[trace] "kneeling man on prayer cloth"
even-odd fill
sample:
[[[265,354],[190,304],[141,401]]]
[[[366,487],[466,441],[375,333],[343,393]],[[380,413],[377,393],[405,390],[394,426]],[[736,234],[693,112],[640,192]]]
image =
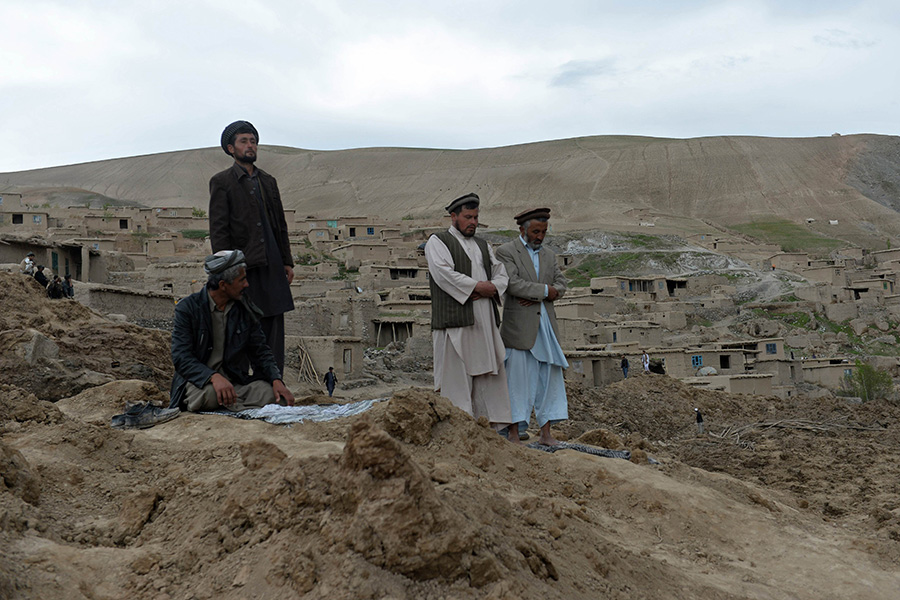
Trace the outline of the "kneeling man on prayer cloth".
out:
[[[259,311],[243,293],[248,286],[244,254],[239,250],[225,250],[206,257],[204,267],[209,279],[204,288],[180,301],[176,306],[171,345],[171,354],[176,373],[172,385],[169,407],[192,411],[211,411],[224,408],[234,411],[260,407],[281,401],[292,407],[295,399],[286,387],[259,322]],[[252,365],[252,376],[247,370]]]
[[[476,194],[471,193],[454,200],[446,209],[450,215],[452,224],[448,231],[431,235],[424,249],[430,274],[432,325],[434,352],[434,388],[456,406],[476,418],[485,416],[496,430],[509,429],[508,440],[520,443],[514,427],[507,427],[512,422],[506,375],[503,363],[505,351],[499,332],[499,304],[508,282],[505,268],[494,256],[488,242],[474,235],[477,229],[480,200]]]
[[[522,212],[515,217],[521,234],[518,238],[504,244],[497,249],[497,257],[506,267],[509,279],[500,332],[506,348],[505,364],[512,409],[512,420],[519,423],[519,430],[526,430],[533,408],[540,430],[540,443],[546,445],[558,445],[550,431],[551,424],[568,418],[566,393],[563,372],[569,366],[558,340],[558,330],[554,302],[564,294],[567,284],[553,251],[543,245],[550,215],[549,208],[537,208]]]

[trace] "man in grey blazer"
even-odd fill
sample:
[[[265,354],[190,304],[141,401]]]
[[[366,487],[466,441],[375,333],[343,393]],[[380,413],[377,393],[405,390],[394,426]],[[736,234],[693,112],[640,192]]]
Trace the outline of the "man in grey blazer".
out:
[[[558,444],[549,431],[551,424],[568,418],[566,394],[563,373],[568,364],[558,340],[558,329],[553,302],[566,291],[566,280],[559,267],[554,253],[542,244],[547,231],[550,212],[549,208],[537,208],[524,211],[515,217],[521,236],[497,248],[496,256],[506,267],[509,279],[505,297],[500,332],[506,348],[505,364],[512,411],[512,420],[519,424],[520,433],[526,428],[533,408],[540,430],[540,443],[548,445]]]

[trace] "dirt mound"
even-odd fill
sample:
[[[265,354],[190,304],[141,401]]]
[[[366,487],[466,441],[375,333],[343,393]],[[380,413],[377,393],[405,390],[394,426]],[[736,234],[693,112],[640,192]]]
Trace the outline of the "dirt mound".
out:
[[[0,595],[13,598],[212,598],[283,597],[336,598],[718,598],[894,598],[898,584],[897,484],[896,406],[747,397],[693,390],[665,377],[646,376],[599,390],[569,389],[572,422],[563,428],[571,439],[651,453],[664,464],[659,467],[565,450],[547,454],[512,444],[429,390],[408,388],[356,418],[283,427],[225,417],[187,414],[146,431],[117,431],[107,425],[126,400],[162,401],[166,396],[153,382],[115,381],[51,404],[10,385],[0,389],[11,401],[0,414]],[[754,444],[741,444],[721,432],[777,419],[889,425],[881,430],[760,428],[745,429]],[[698,404],[716,434],[699,437],[691,419]],[[864,449],[861,457],[843,456],[855,444]],[[707,460],[707,470],[689,466]]]
[[[114,323],[76,302],[65,300],[50,300],[37,282],[20,274],[0,272],[0,382],[14,385],[33,393],[40,399],[53,401],[74,395],[85,389],[119,379],[136,378],[153,382],[161,389],[166,389],[171,381],[172,371],[168,333],[124,323]]]

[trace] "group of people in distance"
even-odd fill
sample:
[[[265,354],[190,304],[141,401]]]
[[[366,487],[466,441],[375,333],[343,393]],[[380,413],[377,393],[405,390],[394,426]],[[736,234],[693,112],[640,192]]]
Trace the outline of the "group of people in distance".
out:
[[[71,275],[66,273],[64,280],[57,275],[53,275],[52,279],[48,278],[43,265],[35,265],[35,252],[28,252],[20,264],[20,272],[35,279],[46,291],[48,296],[52,299],[70,298],[74,298],[74,287]]]
[[[645,351],[640,358],[642,367],[643,367],[643,372],[649,374],[650,372],[650,358],[647,352]],[[622,355],[620,366],[623,373],[624,378],[627,379],[629,370],[629,362],[626,356]]]
[[[487,242],[476,235],[481,198],[470,192],[447,205],[452,227],[431,236],[425,246],[431,285],[435,390],[476,419],[484,415],[498,432],[517,444],[527,437],[527,427],[534,410],[543,444],[557,444],[550,431],[551,424],[569,418],[562,370],[569,367],[559,342],[554,302],[564,294],[567,284],[552,250],[543,246],[550,216],[550,208],[528,209],[515,217],[520,236],[498,248],[496,256]],[[210,238],[214,254],[205,258],[206,287],[177,303],[172,338],[172,359],[176,370],[169,405],[196,412],[224,407],[235,411],[276,402],[292,405],[295,399],[284,384],[284,313],[294,308],[289,286],[294,276],[286,223],[276,179],[255,166],[259,136],[253,124],[240,120],[224,128],[220,146],[235,162],[210,180]],[[336,378],[331,368],[324,379],[331,396]]]

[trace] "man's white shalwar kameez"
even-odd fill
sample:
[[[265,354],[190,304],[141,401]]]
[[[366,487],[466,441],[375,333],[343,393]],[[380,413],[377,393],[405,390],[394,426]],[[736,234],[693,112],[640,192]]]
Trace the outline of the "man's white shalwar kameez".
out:
[[[505,348],[494,318],[493,300],[485,298],[473,301],[475,323],[471,326],[433,330],[434,358],[434,388],[459,408],[476,418],[486,416],[491,423],[506,424],[511,423],[511,411],[504,364]],[[483,254],[474,239],[463,236],[454,226],[448,230],[459,242],[472,263],[472,277],[467,276],[454,270],[454,261],[447,246],[435,236],[431,237],[425,247],[430,276],[439,287],[462,305],[466,302],[479,281],[488,280],[483,263]],[[489,246],[489,253],[494,273],[490,280],[496,287],[501,297],[506,291],[508,280],[505,266],[497,260]]]

